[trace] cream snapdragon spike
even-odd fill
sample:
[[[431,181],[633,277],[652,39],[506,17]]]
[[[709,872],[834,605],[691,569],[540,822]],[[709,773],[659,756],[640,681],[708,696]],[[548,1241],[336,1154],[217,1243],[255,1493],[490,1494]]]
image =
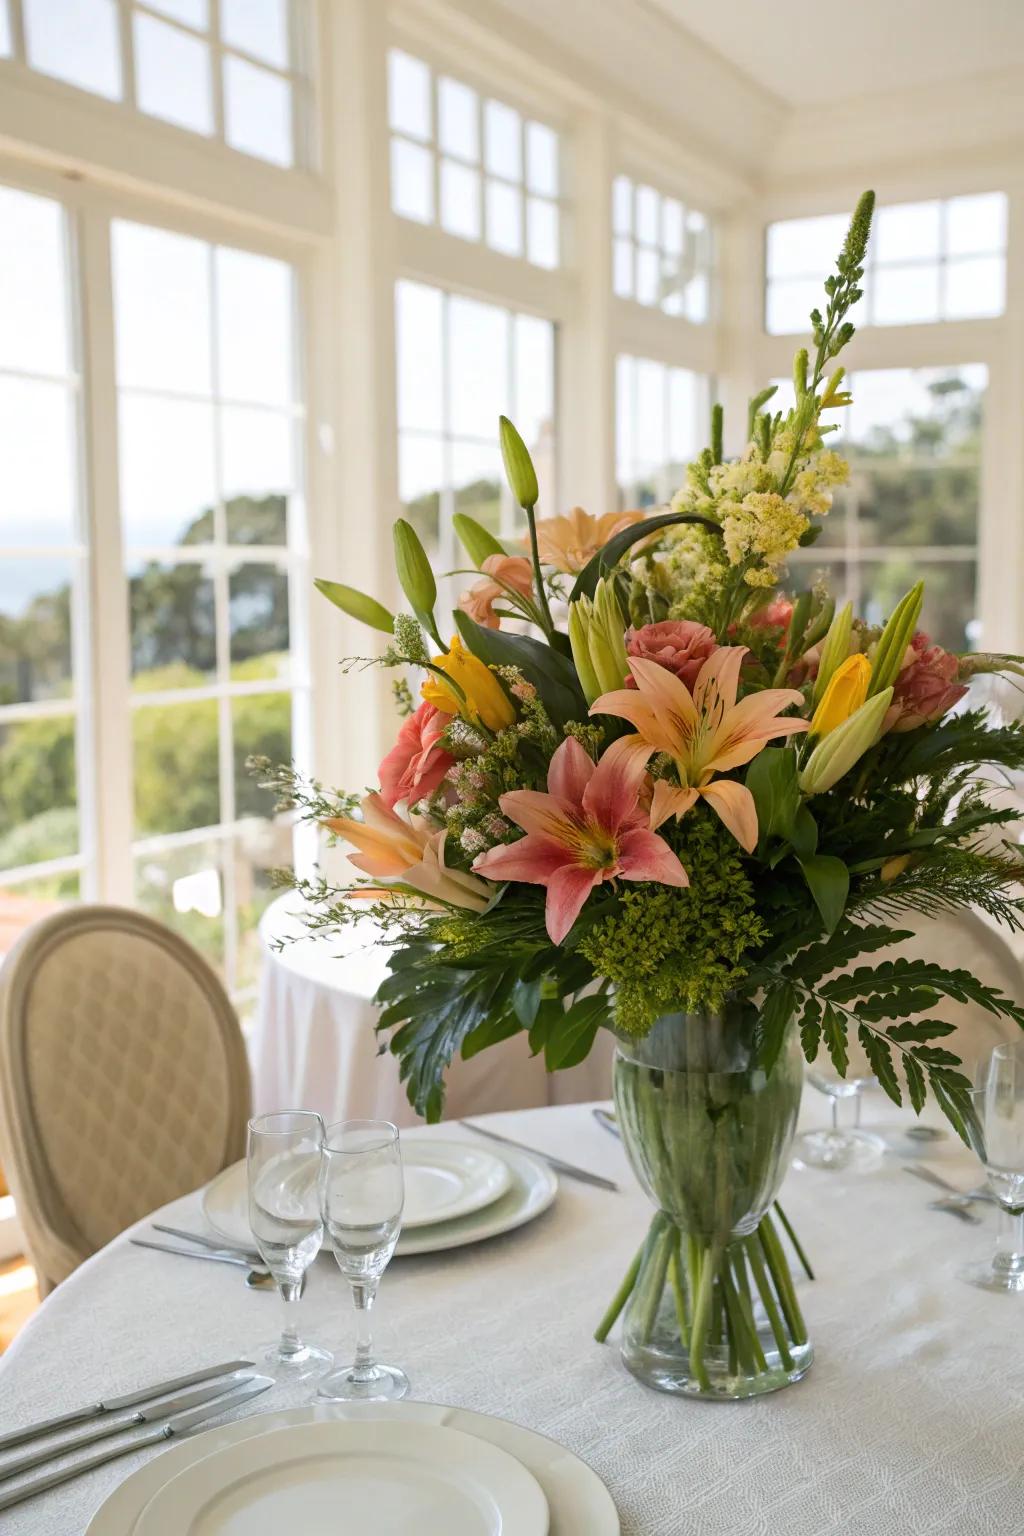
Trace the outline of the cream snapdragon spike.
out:
[[[596,766],[578,741],[569,737],[556,750],[549,766],[547,792],[519,789],[501,795],[500,811],[524,830],[526,835],[514,843],[493,848],[475,859],[472,870],[494,880],[546,885],[545,922],[551,942],[560,945],[595,887],[608,880],[655,881],[674,886],[687,886],[689,878],[675,853],[651,828],[649,812],[641,805],[641,791],[647,776],[645,762],[637,754],[607,753]]]
[[[743,766],[752,760],[771,739],[808,730],[807,720],[779,715],[779,710],[805,702],[797,689],[764,689],[736,702],[739,678],[747,647],[719,647],[702,665],[691,693],[684,683],[658,663],[633,657],[628,662],[636,687],[609,692],[596,699],[590,713],[623,717],[635,726],[636,732],[614,743],[604,759],[626,760],[642,770],[657,752],[671,757],[679,777],[678,787],[661,778],[655,782],[651,810],[651,826],[655,828],[672,816],[680,817],[702,796],[745,850],[752,853],[758,841],[758,825],[754,798],[745,785],[733,780],[714,780],[712,776]]]

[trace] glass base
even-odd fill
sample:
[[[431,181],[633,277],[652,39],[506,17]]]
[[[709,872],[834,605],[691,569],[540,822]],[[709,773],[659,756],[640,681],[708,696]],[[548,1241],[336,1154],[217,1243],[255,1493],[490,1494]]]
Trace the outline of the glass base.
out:
[[[867,1171],[880,1165],[887,1146],[881,1137],[863,1130],[839,1130],[823,1129],[805,1132],[797,1138],[794,1166],[815,1168],[829,1171],[848,1170],[858,1172]]]
[[[623,1362],[631,1373],[646,1385],[662,1392],[707,1400],[734,1401],[778,1391],[798,1381],[807,1373],[813,1361],[813,1345],[809,1342],[790,1346],[790,1366],[784,1366],[777,1350],[773,1348],[770,1333],[758,1331],[764,1352],[766,1368],[754,1374],[738,1373],[725,1347],[708,1350],[705,1357],[707,1383],[703,1386],[690,1374],[678,1353],[663,1352],[652,1346],[622,1349]]]
[[[335,1361],[331,1352],[315,1345],[303,1343],[297,1350],[282,1351],[280,1341],[276,1341],[262,1356],[268,1373],[282,1383],[299,1381],[322,1375]]]
[[[1003,1267],[990,1261],[970,1264],[958,1271],[959,1278],[974,1287],[990,1291],[1008,1293],[1024,1293],[1024,1269],[1009,1266]]]
[[[383,1364],[376,1364],[368,1368],[357,1368],[353,1365],[330,1372],[319,1384],[318,1396],[336,1401],[370,1402],[402,1400],[409,1391],[409,1380],[401,1369]]]

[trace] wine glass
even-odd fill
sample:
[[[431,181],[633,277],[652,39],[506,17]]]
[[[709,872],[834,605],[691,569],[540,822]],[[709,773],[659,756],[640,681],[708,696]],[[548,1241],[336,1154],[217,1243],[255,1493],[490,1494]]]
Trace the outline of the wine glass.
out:
[[[864,1088],[876,1081],[872,1075],[852,1073],[842,1078],[827,1058],[823,1061],[820,1056],[807,1071],[807,1082],[829,1097],[831,1109],[831,1127],[807,1131],[798,1137],[798,1161],[801,1165],[827,1170],[844,1170],[863,1171],[877,1165],[885,1149],[883,1138],[860,1128],[861,1096]],[[854,1103],[854,1124],[852,1128],[841,1127],[839,1121],[840,1102],[852,1099]]]
[[[268,1349],[265,1357],[276,1376],[293,1382],[320,1372],[334,1361],[330,1352],[300,1340],[294,1321],[294,1309],[303,1293],[305,1273],[321,1249],[324,1232],[317,1195],[325,1124],[319,1114],[303,1110],[264,1114],[249,1120],[247,1161],[249,1221],[259,1252],[274,1278],[286,1307],[281,1339]]]
[[[1003,1044],[995,1048],[980,1076],[982,1085],[971,1094],[974,1114],[967,1119],[969,1137],[985,1169],[989,1188],[999,1208],[999,1224],[994,1252],[989,1262],[972,1264],[961,1272],[961,1277],[979,1288],[1004,1292],[1024,1293],[1024,1041]]]
[[[357,1345],[352,1365],[332,1371],[319,1384],[319,1396],[345,1401],[399,1400],[406,1395],[410,1383],[401,1369],[374,1361],[369,1317],[381,1277],[391,1257],[399,1235],[404,1198],[404,1180],[398,1129],[388,1121],[350,1120],[331,1126],[326,1133],[320,1179],[321,1212],[338,1266],[351,1285],[357,1320]]]

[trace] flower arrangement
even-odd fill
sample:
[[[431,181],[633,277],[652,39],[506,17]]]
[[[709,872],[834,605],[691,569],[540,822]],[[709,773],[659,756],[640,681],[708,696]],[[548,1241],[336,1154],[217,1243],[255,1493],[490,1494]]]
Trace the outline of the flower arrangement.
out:
[[[449,637],[438,628],[436,576],[411,524],[395,524],[396,570],[411,611],[394,615],[371,597],[331,581],[316,584],[340,608],[389,636],[379,663],[402,671],[395,691],[404,721],[366,798],[329,794],[284,769],[274,779],[290,803],[348,845],[365,880],[343,888],[321,879],[298,881],[322,929],[374,914],[393,946],[379,1021],[418,1111],[440,1118],[446,1065],[523,1030],[554,1071],[582,1060],[602,1025],[641,1038],[667,1010],[716,1011],[727,1000],[757,1003],[757,1058],[769,1073],[793,1016],[809,1060],[823,1044],[841,1074],[855,1034],[885,1092],[920,1111],[928,1088],[961,1132],[969,1084],[930,1009],[946,995],[1024,1023],[1024,1008],[960,969],[877,955],[907,937],[898,915],[971,905],[1018,929],[1024,912],[1019,851],[990,836],[1012,814],[988,806],[976,771],[985,763],[1024,768],[1024,729],[958,706],[979,671],[1022,671],[1018,658],[947,653],[919,630],[922,584],[915,585],[880,629],[837,607],[822,586],[786,591],[786,557],[815,541],[848,465],[828,444],[829,415],[850,402],[838,356],[851,337],[873,206],[872,193],[862,197],[813,324],[813,346],[795,355],[795,407],[772,413],[773,386],[751,399],[742,453],[724,457],[722,408],[713,409],[711,438],[666,512],[537,517],[537,475],[512,423],[499,423],[506,474],[529,531],[522,549],[510,550],[471,517],[457,514],[454,527],[472,567]],[[419,703],[405,678],[421,676]]]

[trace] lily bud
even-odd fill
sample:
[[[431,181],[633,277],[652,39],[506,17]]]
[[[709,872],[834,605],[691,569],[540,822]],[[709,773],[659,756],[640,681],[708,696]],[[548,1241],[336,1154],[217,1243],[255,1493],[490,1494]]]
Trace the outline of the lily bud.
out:
[[[868,693],[872,696],[894,683],[901,669],[907,648],[917,627],[923,601],[924,583],[920,580],[901,600],[887,622],[876,647]]]
[[[417,618],[439,646],[443,646],[434,620],[434,608],[437,596],[436,583],[428,557],[413,526],[404,519],[398,519],[394,525],[393,534],[396,570],[400,584]]]
[[[628,673],[628,667],[624,636],[624,622],[612,582],[602,577],[596,585],[593,602],[594,626],[598,642],[597,656],[591,644],[591,655],[603,691],[608,692],[621,687]]]
[[[871,674],[871,663],[860,653],[850,656],[836,668],[812,717],[811,735],[825,737],[853,715],[865,702]]]
[[[585,595],[570,604],[568,614],[568,632],[572,655],[582,690],[588,706],[602,693],[590,656],[588,634],[592,605]]]
[[[817,708],[836,669],[848,657],[853,614],[852,604],[848,603],[834,616],[823,645],[811,701],[813,707]]]
[[[343,584],[316,577],[313,585],[337,607],[350,616],[387,634],[393,634],[394,617],[388,609],[371,597]]]
[[[516,428],[508,418],[502,415],[499,419],[499,429],[500,443],[507,479],[514,498],[519,505],[525,509],[535,507],[539,494],[536,473],[528,450]]]
[[[799,776],[799,787],[805,795],[810,796],[828,791],[854,766],[877,739],[892,696],[890,687],[865,702],[816,746]]]
[[[502,543],[476,520],[466,513],[455,513],[452,519],[453,528],[469,558],[478,569],[483,567],[484,561],[492,555],[505,556],[507,552]]]

